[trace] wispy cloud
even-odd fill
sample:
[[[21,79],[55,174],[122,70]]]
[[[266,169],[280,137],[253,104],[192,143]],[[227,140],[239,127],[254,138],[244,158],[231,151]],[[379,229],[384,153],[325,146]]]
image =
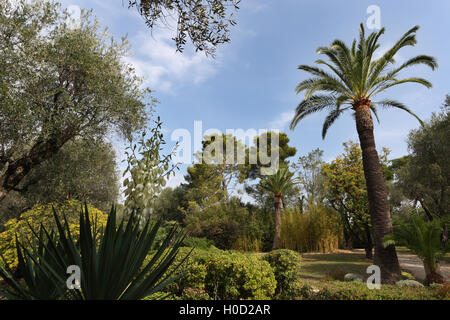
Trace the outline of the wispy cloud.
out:
[[[191,83],[197,84],[201,83],[216,73],[217,61],[207,57],[202,53],[189,53],[188,50],[182,53],[176,52],[169,31],[160,30],[157,37],[153,37],[150,33],[141,32],[130,40],[134,48],[135,56],[127,57],[126,61],[135,67],[137,75],[143,77],[145,82],[144,84],[152,89],[166,92],[170,92],[175,86]]]

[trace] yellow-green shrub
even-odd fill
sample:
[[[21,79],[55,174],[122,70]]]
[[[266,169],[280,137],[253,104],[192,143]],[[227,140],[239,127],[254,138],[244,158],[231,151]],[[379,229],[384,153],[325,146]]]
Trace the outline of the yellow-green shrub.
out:
[[[31,240],[32,232],[29,227],[29,224],[37,233],[42,223],[47,231],[56,230],[52,207],[54,207],[57,214],[63,222],[63,213],[66,215],[72,235],[77,239],[79,236],[79,217],[83,204],[75,200],[69,200],[62,203],[52,203],[44,205],[36,205],[31,209],[21,214],[19,218],[10,220],[4,225],[5,229],[0,235],[0,252],[8,263],[10,267],[16,267],[18,263],[17,259],[15,239],[16,233],[22,244],[24,244]],[[92,206],[88,205],[88,210],[91,220],[98,230],[106,225],[108,215]]]
[[[211,298],[222,300],[234,300],[241,299],[258,300],[269,299],[273,297],[277,284],[273,270],[268,262],[263,260],[256,256],[234,252],[224,252],[218,255],[206,262],[205,289]]]
[[[284,299],[288,299],[293,297],[295,292],[298,287],[298,281],[300,276],[301,260],[300,254],[291,250],[283,249],[275,250],[265,255],[263,259],[269,263],[273,270],[277,283],[276,291],[275,293],[277,297]]]
[[[319,252],[326,253],[334,251],[338,248],[342,232],[338,221],[337,214],[328,208],[314,204],[310,204],[304,213],[297,210],[287,209],[283,211],[281,222],[281,247],[295,251],[308,252]]]

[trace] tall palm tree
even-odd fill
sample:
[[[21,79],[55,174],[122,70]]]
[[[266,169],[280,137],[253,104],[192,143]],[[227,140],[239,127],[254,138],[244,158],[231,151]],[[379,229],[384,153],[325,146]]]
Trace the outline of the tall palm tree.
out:
[[[315,63],[329,68],[333,72],[329,72],[314,66],[301,65],[297,68],[313,75],[313,77],[299,83],[296,89],[296,93],[305,92],[304,100],[298,105],[295,115],[291,123],[291,129],[294,129],[299,121],[310,114],[324,110],[329,111],[323,126],[322,135],[324,139],[328,129],[346,110],[353,110],[363,155],[364,172],[367,185],[370,212],[373,229],[375,250],[374,263],[381,268],[382,279],[383,283],[391,283],[400,278],[400,269],[395,248],[392,244],[385,249],[382,244],[384,235],[392,234],[392,225],[382,171],[375,145],[373,129],[372,111],[378,121],[377,106],[386,108],[390,107],[401,109],[409,113],[421,121],[413,112],[400,102],[388,99],[376,102],[372,100],[377,94],[381,93],[394,86],[406,83],[418,83],[428,88],[432,86],[430,82],[422,78],[414,77],[399,79],[398,75],[402,70],[415,65],[424,64],[434,70],[437,66],[437,62],[432,56],[420,55],[410,59],[399,66],[395,65],[394,57],[398,51],[404,47],[416,45],[416,33],[419,27],[415,26],[403,35],[394,45],[379,58],[375,58],[375,52],[381,46],[377,43],[385,29],[372,33],[366,38],[363,24],[361,24],[359,42],[355,39],[349,48],[342,40],[336,40],[328,47],[320,47],[316,53],[326,55],[329,61],[319,59]]]
[[[294,173],[290,172],[287,167],[283,166],[278,169],[275,174],[266,176],[261,180],[261,187],[270,193],[274,198],[274,207],[275,229],[273,244],[272,249],[273,250],[279,249],[280,245],[281,235],[281,208],[283,196],[289,192],[299,183],[299,179],[293,177]]]

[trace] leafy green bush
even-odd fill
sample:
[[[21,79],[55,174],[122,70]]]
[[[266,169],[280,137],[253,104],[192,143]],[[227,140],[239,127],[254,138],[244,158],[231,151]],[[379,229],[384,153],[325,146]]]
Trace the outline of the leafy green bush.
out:
[[[297,282],[298,282],[301,264],[301,258],[300,254],[291,250],[284,249],[281,249],[270,252],[262,258],[269,263],[273,270],[277,284],[275,295],[281,298],[286,299],[292,297],[297,287]]]
[[[223,300],[230,299],[270,299],[275,292],[276,286],[276,280],[272,269],[269,263],[252,255],[246,255],[235,252],[228,252],[216,256],[207,262],[206,267],[205,289],[211,298]]]
[[[188,291],[204,292],[205,287],[206,267],[206,263],[215,256],[222,253],[222,251],[212,246],[209,250],[195,249],[188,247],[181,247],[177,256],[172,266],[167,270],[167,274],[173,272],[175,268],[178,268],[177,272],[181,273],[181,276],[168,286],[164,291],[178,297],[185,297]],[[146,261],[150,261],[154,255],[153,251],[146,257]]]
[[[51,230],[56,231],[56,226],[53,214],[53,207],[62,221],[62,213],[64,213],[68,221],[70,230],[75,241],[79,238],[80,233],[79,222],[80,214],[81,210],[84,205],[80,202],[75,200],[69,200],[62,203],[51,203],[44,205],[36,205],[31,209],[21,214],[19,218],[10,220],[4,225],[5,229],[0,235],[0,252],[4,257],[11,268],[15,268],[18,264],[15,240],[16,233],[21,243],[27,243],[32,240],[33,234],[29,227],[29,225],[35,230],[39,229],[41,224],[50,232]],[[94,223],[97,233],[106,225],[108,216],[107,214],[89,205],[87,205],[90,217]]]
[[[448,299],[436,288],[430,288],[424,287],[422,288],[412,287],[403,288],[393,285],[382,285],[379,290],[375,289],[372,290],[368,289],[366,284],[354,281],[350,282],[333,281],[319,284],[317,289],[313,290],[309,285],[298,290],[298,298],[309,300],[433,300]]]
[[[202,238],[198,237],[188,237],[190,238],[186,238],[183,242],[183,246],[195,248],[205,250],[207,250],[214,246],[214,242],[213,241],[203,237]]]
[[[210,255],[206,254],[201,250],[196,250],[192,251],[192,248],[182,247],[180,249],[180,253],[173,266],[175,266],[182,261],[182,260],[188,253],[189,256],[179,269],[183,273],[181,277],[168,287],[168,291],[178,296],[184,295],[186,290],[190,288],[196,290],[204,290],[204,286],[206,274],[206,267],[204,262],[205,261],[201,260]],[[170,268],[167,272],[171,272]],[[201,251],[201,253],[197,252]]]

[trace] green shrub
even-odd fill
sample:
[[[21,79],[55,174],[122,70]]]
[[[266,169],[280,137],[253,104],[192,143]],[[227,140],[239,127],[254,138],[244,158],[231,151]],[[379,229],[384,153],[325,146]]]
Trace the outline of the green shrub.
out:
[[[270,299],[275,292],[276,286],[276,280],[272,269],[269,263],[252,255],[246,255],[235,252],[226,252],[216,256],[208,261],[206,267],[205,289],[211,298],[223,300],[232,299]]]
[[[284,249],[281,249],[270,252],[262,258],[269,263],[273,270],[277,284],[275,295],[278,297],[285,299],[291,297],[294,293],[297,288],[297,283],[299,278],[300,272],[301,262],[301,258],[300,254],[291,250]]]
[[[74,200],[69,200],[62,203],[51,203],[44,205],[36,205],[31,209],[21,214],[18,219],[11,219],[4,225],[5,229],[0,235],[0,252],[4,257],[10,267],[15,268],[18,264],[15,240],[16,233],[21,243],[27,243],[32,240],[33,234],[29,227],[29,224],[35,230],[39,230],[41,224],[50,232],[51,230],[56,231],[56,226],[53,214],[53,207],[62,221],[62,213],[64,213],[68,221],[70,230],[76,241],[79,237],[80,232],[79,225],[79,219],[81,210],[83,206],[81,202]],[[105,213],[89,205],[88,208],[90,218],[95,224],[97,232],[105,227],[108,215]]]
[[[205,291],[196,289],[188,288],[180,298],[182,300],[212,300],[212,299]]]
[[[320,283],[314,292],[311,287],[298,289],[299,298],[307,300],[433,300],[446,299],[436,288],[430,288],[424,287],[422,288],[412,287],[403,288],[393,285],[382,285],[379,290],[376,289],[370,290],[365,283],[355,282],[348,282],[334,281],[332,282]]]
[[[183,246],[195,248],[205,250],[207,250],[214,246],[214,242],[213,241],[203,237],[202,238],[198,237],[188,237],[190,238],[186,238],[183,242]]]

